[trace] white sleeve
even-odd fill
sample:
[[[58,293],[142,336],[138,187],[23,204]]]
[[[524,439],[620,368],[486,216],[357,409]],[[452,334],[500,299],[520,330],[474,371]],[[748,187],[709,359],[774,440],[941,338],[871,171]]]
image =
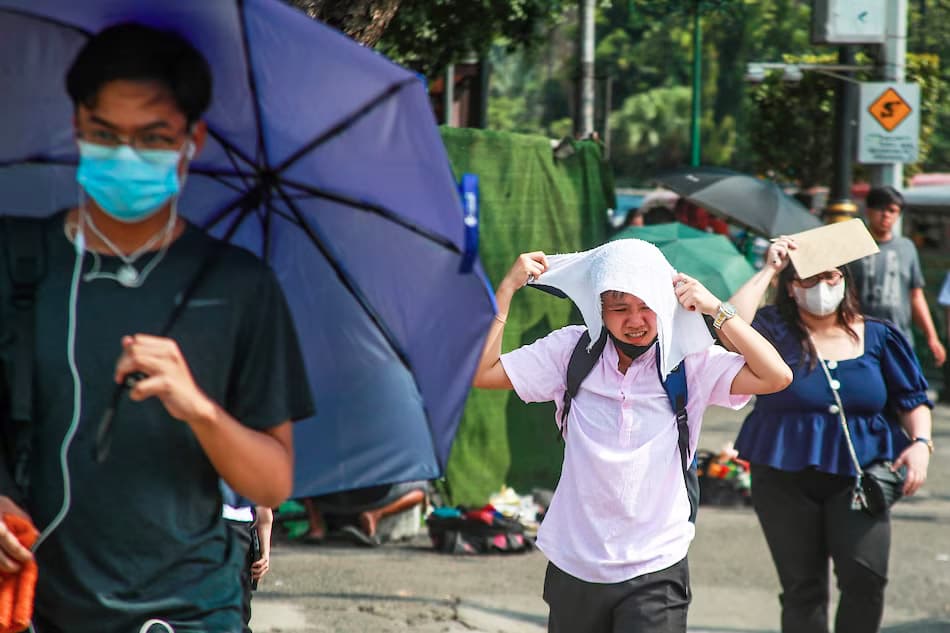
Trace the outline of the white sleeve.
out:
[[[585,328],[580,326],[566,326],[534,342],[502,355],[501,362],[519,398],[526,402],[544,402],[558,399],[566,389],[566,373],[571,354]]]

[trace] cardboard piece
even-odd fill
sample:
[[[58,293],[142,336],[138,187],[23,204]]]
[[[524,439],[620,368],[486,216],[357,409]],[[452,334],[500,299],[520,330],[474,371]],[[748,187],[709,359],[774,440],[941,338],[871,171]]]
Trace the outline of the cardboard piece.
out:
[[[847,221],[829,224],[788,236],[796,241],[798,248],[789,252],[790,258],[799,276],[803,279],[825,271],[834,269],[857,259],[879,252],[879,248],[861,219],[853,219]]]

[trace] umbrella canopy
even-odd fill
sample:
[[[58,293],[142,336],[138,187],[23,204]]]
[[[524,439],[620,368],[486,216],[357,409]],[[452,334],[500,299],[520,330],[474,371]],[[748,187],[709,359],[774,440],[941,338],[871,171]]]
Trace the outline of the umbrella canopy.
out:
[[[678,240],[697,239],[706,238],[711,234],[679,222],[664,223],[627,228],[617,233],[612,239],[632,237],[658,245]]]
[[[77,203],[71,105],[63,88],[66,68],[89,35],[118,22],[133,21],[176,31],[194,43],[212,65],[215,97],[207,116],[210,140],[193,165],[179,208],[187,218],[265,258],[280,279],[295,319],[318,412],[316,418],[296,424],[296,497],[401,480],[437,478],[444,466],[494,306],[479,265],[469,268],[463,210],[422,82],[417,76],[277,0],[239,0],[142,2],[138,0],[0,0],[0,73],[5,79],[4,116],[0,118],[0,189],[7,214],[44,215]]]
[[[726,169],[715,167],[689,167],[660,174],[655,179],[658,184],[723,217],[727,220],[767,237],[794,233],[821,226],[821,221],[796,200],[787,195],[773,182]]]
[[[733,294],[755,273],[754,269],[725,236],[701,231],[680,223],[676,222],[639,227],[628,227],[610,239],[636,238],[655,244],[675,269],[697,279],[718,298],[726,300]]]

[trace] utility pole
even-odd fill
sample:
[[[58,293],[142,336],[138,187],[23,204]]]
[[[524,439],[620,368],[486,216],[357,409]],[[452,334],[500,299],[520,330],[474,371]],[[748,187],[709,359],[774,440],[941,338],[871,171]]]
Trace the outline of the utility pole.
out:
[[[604,148],[604,153],[603,158],[609,161],[611,146],[611,131],[609,118],[611,113],[613,76],[609,75],[605,77],[604,100],[604,114],[603,118],[602,129]]]
[[[450,127],[454,127],[454,85],[455,81],[454,68],[454,64],[447,64],[444,75],[444,88],[443,95],[444,125]]]
[[[832,180],[827,203],[822,216],[827,224],[847,220],[856,216],[857,207],[851,199],[852,171],[856,123],[855,119],[857,103],[855,88],[850,72],[845,71],[842,78],[837,80],[834,120],[835,147]],[[845,44],[839,48],[839,62],[842,67],[854,66],[854,48]]]
[[[702,45],[701,8],[699,0],[695,0],[693,15],[693,76],[691,114],[691,166],[699,166],[701,162],[701,101],[702,79]]]
[[[881,78],[885,81],[903,83],[906,78],[905,68],[906,62],[907,22],[907,15],[908,11],[907,0],[888,0],[887,5],[886,40],[882,47],[882,58]],[[901,189],[903,185],[903,163],[870,165],[870,177],[872,186],[891,186],[897,189]],[[901,234],[900,216],[894,230],[896,234]]]
[[[579,34],[578,48],[580,53],[579,58],[579,75],[577,104],[575,116],[575,136],[582,138],[589,136],[594,130],[594,112],[595,90],[594,65],[595,33],[595,0],[579,0],[580,7]]]

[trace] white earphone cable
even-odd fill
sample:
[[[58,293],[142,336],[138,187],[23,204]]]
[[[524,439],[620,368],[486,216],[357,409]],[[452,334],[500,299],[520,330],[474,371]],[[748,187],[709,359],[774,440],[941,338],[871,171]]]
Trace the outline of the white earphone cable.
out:
[[[71,486],[68,462],[69,449],[78,429],[82,406],[82,391],[81,380],[76,362],[75,347],[77,323],[77,312],[78,294],[84,256],[85,242],[81,226],[74,241],[76,254],[69,295],[67,335],[67,360],[73,381],[73,414],[60,450],[60,462],[63,478],[63,501],[60,511],[38,537],[32,548],[34,552],[64,520],[71,504]]]

